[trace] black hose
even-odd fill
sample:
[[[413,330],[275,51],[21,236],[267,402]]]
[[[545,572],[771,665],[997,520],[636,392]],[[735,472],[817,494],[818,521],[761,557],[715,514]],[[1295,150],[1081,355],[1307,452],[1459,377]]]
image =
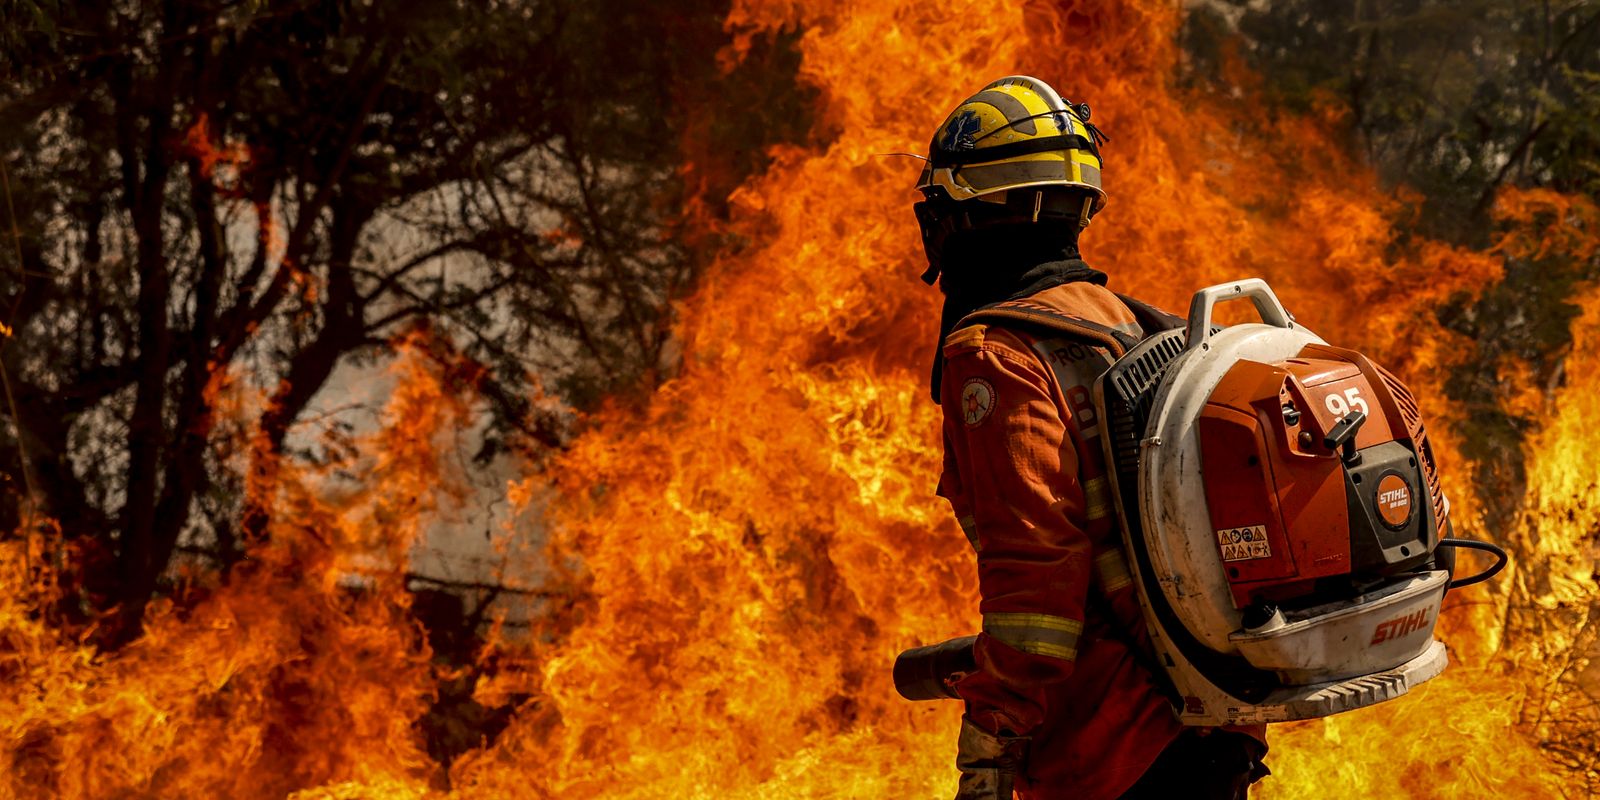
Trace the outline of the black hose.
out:
[[[1507,553],[1500,547],[1491,543],[1459,538],[1444,538],[1439,541],[1439,547],[1449,547],[1478,550],[1492,554],[1498,559],[1496,563],[1487,569],[1468,578],[1452,580],[1447,588],[1453,590],[1485,581],[1499,573],[1506,565],[1509,559]]]

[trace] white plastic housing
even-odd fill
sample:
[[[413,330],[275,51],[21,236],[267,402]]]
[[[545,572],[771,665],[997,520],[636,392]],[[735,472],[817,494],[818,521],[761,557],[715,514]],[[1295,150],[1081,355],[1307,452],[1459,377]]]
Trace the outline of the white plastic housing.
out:
[[[1448,661],[1443,644],[1431,638],[1449,575],[1442,570],[1398,579],[1362,596],[1274,616],[1265,626],[1244,632],[1241,612],[1235,608],[1214,533],[1203,478],[1197,421],[1211,393],[1240,360],[1270,363],[1294,357],[1307,345],[1324,340],[1295,323],[1263,281],[1252,279],[1201,290],[1191,308],[1186,348],[1167,367],[1140,445],[1138,509],[1124,508],[1116,470],[1110,472],[1129,564],[1156,650],[1183,702],[1177,714],[1184,724],[1204,726],[1274,722],[1321,717],[1392,699],[1442,672]],[[1255,668],[1273,673],[1280,685],[1252,703],[1233,696],[1186,657],[1165,628],[1146,591],[1153,583],[1191,637],[1216,653],[1241,656]],[[1211,332],[1211,310],[1217,301],[1250,298],[1268,324],[1243,324]],[[1138,514],[1144,534],[1135,542],[1125,521],[1130,514]],[[1110,419],[1102,386],[1095,393],[1103,425]],[[1146,551],[1151,574],[1146,576],[1136,553]]]
[[[1209,397],[1226,374],[1242,359],[1269,363],[1294,357],[1308,344],[1325,342],[1303,327],[1284,328],[1260,324],[1246,324],[1228,327],[1210,336],[1200,347],[1189,349],[1174,359],[1157,393],[1140,454],[1140,513],[1153,572],[1167,600],[1197,639],[1220,654],[1237,651],[1228,636],[1241,626],[1241,614],[1234,606],[1212,525],[1201,468],[1198,419]]]
[[[1279,619],[1279,623],[1261,630],[1233,632],[1229,639],[1252,666],[1275,672],[1286,686],[1301,686],[1366,675],[1405,663],[1428,646],[1449,576],[1445,571],[1433,571],[1410,577],[1360,598],[1311,608]]]

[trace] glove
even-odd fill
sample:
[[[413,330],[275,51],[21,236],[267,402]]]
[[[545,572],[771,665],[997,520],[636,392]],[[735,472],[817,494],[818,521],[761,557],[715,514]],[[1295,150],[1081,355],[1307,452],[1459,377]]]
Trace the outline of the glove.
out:
[[[1030,741],[1029,737],[999,736],[988,733],[964,717],[959,738],[956,764],[961,773],[956,800],[1012,800],[1014,784],[1022,766]]]

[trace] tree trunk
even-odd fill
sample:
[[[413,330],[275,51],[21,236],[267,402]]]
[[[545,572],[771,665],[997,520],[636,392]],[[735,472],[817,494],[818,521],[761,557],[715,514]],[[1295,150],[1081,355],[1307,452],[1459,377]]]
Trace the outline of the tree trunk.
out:
[[[125,167],[124,185],[137,187],[126,200],[134,224],[139,282],[136,306],[139,323],[137,335],[137,377],[134,406],[129,419],[129,457],[118,563],[122,597],[116,613],[105,629],[102,644],[116,648],[139,634],[143,612],[165,567],[154,539],[161,460],[167,445],[165,418],[167,374],[170,368],[171,340],[168,314],[171,281],[163,228],[164,206],[170,169],[167,150],[171,126],[170,113],[175,87],[172,67],[179,45],[172,43],[163,45],[156,83],[157,95],[147,108],[139,108],[130,92],[118,92],[118,120],[147,119],[148,133],[142,152],[131,136],[123,139],[121,156]],[[174,3],[167,3],[163,27],[168,31],[178,29]],[[142,175],[126,175],[137,170],[142,163]],[[118,72],[132,71],[131,63]]]
[[[260,428],[267,452],[254,454],[253,458],[275,460],[281,457],[287,435],[294,422],[331,376],[341,357],[365,341],[365,309],[355,285],[351,268],[360,233],[373,215],[371,209],[341,203],[334,205],[327,279],[327,295],[322,307],[324,323],[316,338],[294,356],[287,374],[260,419]],[[241,527],[245,547],[264,539],[271,511],[263,505],[269,498],[251,495],[248,499]]]

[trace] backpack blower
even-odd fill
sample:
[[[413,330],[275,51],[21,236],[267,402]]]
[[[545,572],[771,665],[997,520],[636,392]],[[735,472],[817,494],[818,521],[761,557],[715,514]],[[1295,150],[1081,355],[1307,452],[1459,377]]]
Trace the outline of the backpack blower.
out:
[[[1492,578],[1507,563],[1504,551],[1488,543],[1452,538],[1447,505],[1415,398],[1397,378],[1356,351],[1335,347],[1296,323],[1263,280],[1251,279],[1202,289],[1191,302],[1186,326],[1153,332],[1115,361],[1095,384],[1094,398],[1126,556],[1154,648],[1153,659],[1182,723],[1199,726],[1240,725],[1323,717],[1395,698],[1443,671],[1448,657],[1433,632],[1446,591]],[[952,697],[951,682],[975,668],[971,636],[902,653],[895,665],[896,688],[910,700]],[[1217,302],[1248,298],[1264,322],[1216,328],[1211,319]],[[1455,548],[1481,549],[1498,557],[1493,567],[1466,579],[1453,579]]]

